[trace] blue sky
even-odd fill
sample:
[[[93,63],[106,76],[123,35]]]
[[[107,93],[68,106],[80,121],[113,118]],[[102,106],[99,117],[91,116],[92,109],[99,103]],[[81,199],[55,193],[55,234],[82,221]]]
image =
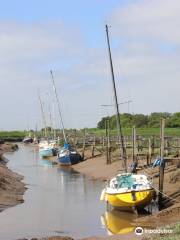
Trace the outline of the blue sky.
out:
[[[28,1],[18,0],[8,0],[4,1],[1,1],[1,18],[8,19],[16,19],[22,21],[28,21],[28,22],[51,19],[62,19],[66,21],[76,21],[82,24],[86,23],[90,23],[94,21],[95,25],[97,24],[97,20],[101,21],[103,17],[106,17],[110,11],[116,7],[125,5],[131,1],[125,0],[115,0],[107,1],[109,0],[102,1],[104,0],[99,0],[93,1],[95,0],[87,1],[79,0],[73,1],[65,0],[67,1],[55,0],[32,0]]]
[[[0,2],[0,81],[1,85],[0,92],[1,98],[7,101],[0,103],[0,108],[2,113],[0,129],[24,129],[28,126],[32,128],[37,124],[40,128],[42,124],[37,96],[37,89],[40,89],[47,113],[47,92],[52,103],[53,94],[49,71],[53,69],[56,82],[61,101],[64,120],[67,128],[95,127],[97,122],[106,115],[114,113],[114,109],[102,109],[101,104],[113,104],[113,98],[105,32],[105,23],[111,24],[110,35],[119,102],[134,100],[129,109],[131,113],[147,113],[158,111],[165,111],[174,112],[179,111],[179,80],[180,76],[179,65],[180,36],[179,32],[180,12],[180,2],[176,0],[104,0],[80,1],[36,0],[26,1],[9,0]],[[123,112],[128,112],[128,106],[124,105],[119,109]],[[59,124],[57,116],[55,116],[57,124]]]
[[[65,22],[69,24],[74,24],[78,25],[80,29],[84,32],[84,37],[86,38],[87,44],[94,46],[100,45],[101,47],[102,41],[98,33],[103,31],[102,27],[108,21],[109,13],[118,6],[118,7],[127,5],[130,0],[90,0],[92,1],[74,0],[76,1],[70,0],[65,1],[59,0],[31,0],[27,1],[19,0],[9,0],[5,1],[0,1],[1,5],[1,11],[0,18],[4,20],[11,21],[17,20],[21,22],[28,23],[48,21],[61,21]]]

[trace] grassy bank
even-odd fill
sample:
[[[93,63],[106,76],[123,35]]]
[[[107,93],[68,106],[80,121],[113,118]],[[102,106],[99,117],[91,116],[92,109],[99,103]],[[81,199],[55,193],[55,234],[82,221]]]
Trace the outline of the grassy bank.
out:
[[[21,138],[25,137],[26,133],[25,131],[0,131],[0,137],[1,139],[12,138]]]
[[[0,139],[13,138],[22,138],[29,134],[25,131],[20,131],[16,130],[18,131],[0,131]],[[160,128],[137,128],[136,131],[137,135],[144,136],[159,136],[160,132]],[[106,134],[106,133],[105,129],[91,128],[86,128],[86,134],[95,135],[100,137],[101,136],[105,136]],[[176,137],[180,137],[180,128],[165,128],[165,135],[168,136]],[[123,135],[127,136],[131,136],[132,134],[132,128],[124,128],[123,131]],[[77,136],[81,136],[81,138],[84,134],[84,129],[82,129],[76,131]],[[74,135],[74,133],[75,131],[70,129],[68,130],[66,129],[67,136],[68,135]],[[110,130],[110,135],[117,135],[117,130],[113,129],[114,130]],[[39,137],[42,133],[43,132],[38,132],[37,134]],[[60,131],[58,135],[61,134],[61,131]]]
[[[137,135],[146,136],[159,136],[160,132],[160,128],[137,128],[136,131]],[[168,136],[180,137],[180,128],[165,128],[165,135]],[[104,129],[90,128],[92,129],[87,129],[87,133],[91,134],[95,134],[97,136],[105,136],[105,131]],[[124,128],[123,131],[123,135],[128,136],[132,135],[132,128]],[[117,135],[117,131],[115,130],[111,130],[111,135]]]

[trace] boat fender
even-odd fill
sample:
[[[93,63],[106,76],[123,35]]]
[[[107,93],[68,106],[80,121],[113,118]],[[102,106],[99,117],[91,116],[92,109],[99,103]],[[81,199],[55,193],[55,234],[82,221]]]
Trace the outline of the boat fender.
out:
[[[105,201],[106,200],[106,196],[105,189],[103,189],[101,193],[100,200],[101,201]]]

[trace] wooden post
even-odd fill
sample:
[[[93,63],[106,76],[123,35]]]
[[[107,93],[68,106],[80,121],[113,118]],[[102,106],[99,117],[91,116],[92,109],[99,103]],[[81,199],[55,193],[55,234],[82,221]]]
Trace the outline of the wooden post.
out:
[[[74,132],[73,136],[74,134],[74,137],[73,142],[75,150],[77,149],[77,133],[75,128]]]
[[[133,126],[132,131],[132,156],[133,162],[136,162],[137,161],[136,150],[136,130],[135,126]]]
[[[158,203],[161,209],[162,205],[162,196],[163,190],[164,174],[164,170],[165,166],[163,158],[164,156],[164,133],[165,123],[165,119],[162,118],[161,120],[160,129],[160,139],[161,143],[160,148],[160,153],[161,163],[159,167],[159,190],[158,199]]]
[[[102,140],[102,150],[104,150],[105,144],[105,139],[103,135]]]
[[[94,153],[96,142],[96,136],[94,136],[94,138],[92,148],[92,157],[94,157]]]
[[[166,156],[170,155],[169,154],[170,144],[169,143],[169,139],[166,139]]]
[[[110,128],[109,119],[108,121],[108,126],[107,131],[108,139],[107,137],[108,142],[107,140],[108,150],[108,164],[111,164],[111,150],[110,137]]]
[[[108,133],[107,128],[107,121],[109,120],[105,120],[105,127],[106,141],[106,161],[107,165],[109,162],[109,158],[108,160],[109,155],[108,154],[108,143],[107,145],[108,139],[107,141],[108,136],[107,131]]]
[[[153,135],[151,147],[152,149],[152,156],[154,156],[155,142],[155,136]]]
[[[178,149],[178,158],[180,155],[180,138],[178,138],[178,147],[177,145]]]
[[[110,159],[110,137],[109,124],[109,120],[106,120],[106,142],[107,140],[106,145],[106,163],[109,164],[110,164],[111,160]]]
[[[148,152],[147,165],[151,164],[151,159],[152,151],[151,138],[148,138]]]
[[[86,140],[86,129],[84,129],[84,133],[83,142],[83,146],[82,155],[82,159],[84,159],[85,148]]]

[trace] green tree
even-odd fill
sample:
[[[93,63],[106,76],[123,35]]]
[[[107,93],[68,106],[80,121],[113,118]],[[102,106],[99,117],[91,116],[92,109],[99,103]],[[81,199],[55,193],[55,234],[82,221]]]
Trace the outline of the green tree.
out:
[[[149,123],[148,116],[146,115],[140,114],[136,114],[134,115],[133,116],[133,125],[137,127],[138,128],[142,127],[143,128],[148,126],[148,121]]]
[[[177,128],[180,127],[180,112],[178,112],[174,113],[168,120],[167,123],[167,127],[173,128]]]
[[[105,129],[105,126],[106,122],[105,124],[106,120],[110,119],[110,118],[108,115],[107,117],[103,117],[101,120],[101,121],[98,122],[97,127],[97,128],[101,129]]]
[[[149,127],[159,127],[160,125],[160,119],[162,118],[169,119],[171,115],[170,113],[164,112],[153,112],[155,113],[151,113],[149,117]]]

